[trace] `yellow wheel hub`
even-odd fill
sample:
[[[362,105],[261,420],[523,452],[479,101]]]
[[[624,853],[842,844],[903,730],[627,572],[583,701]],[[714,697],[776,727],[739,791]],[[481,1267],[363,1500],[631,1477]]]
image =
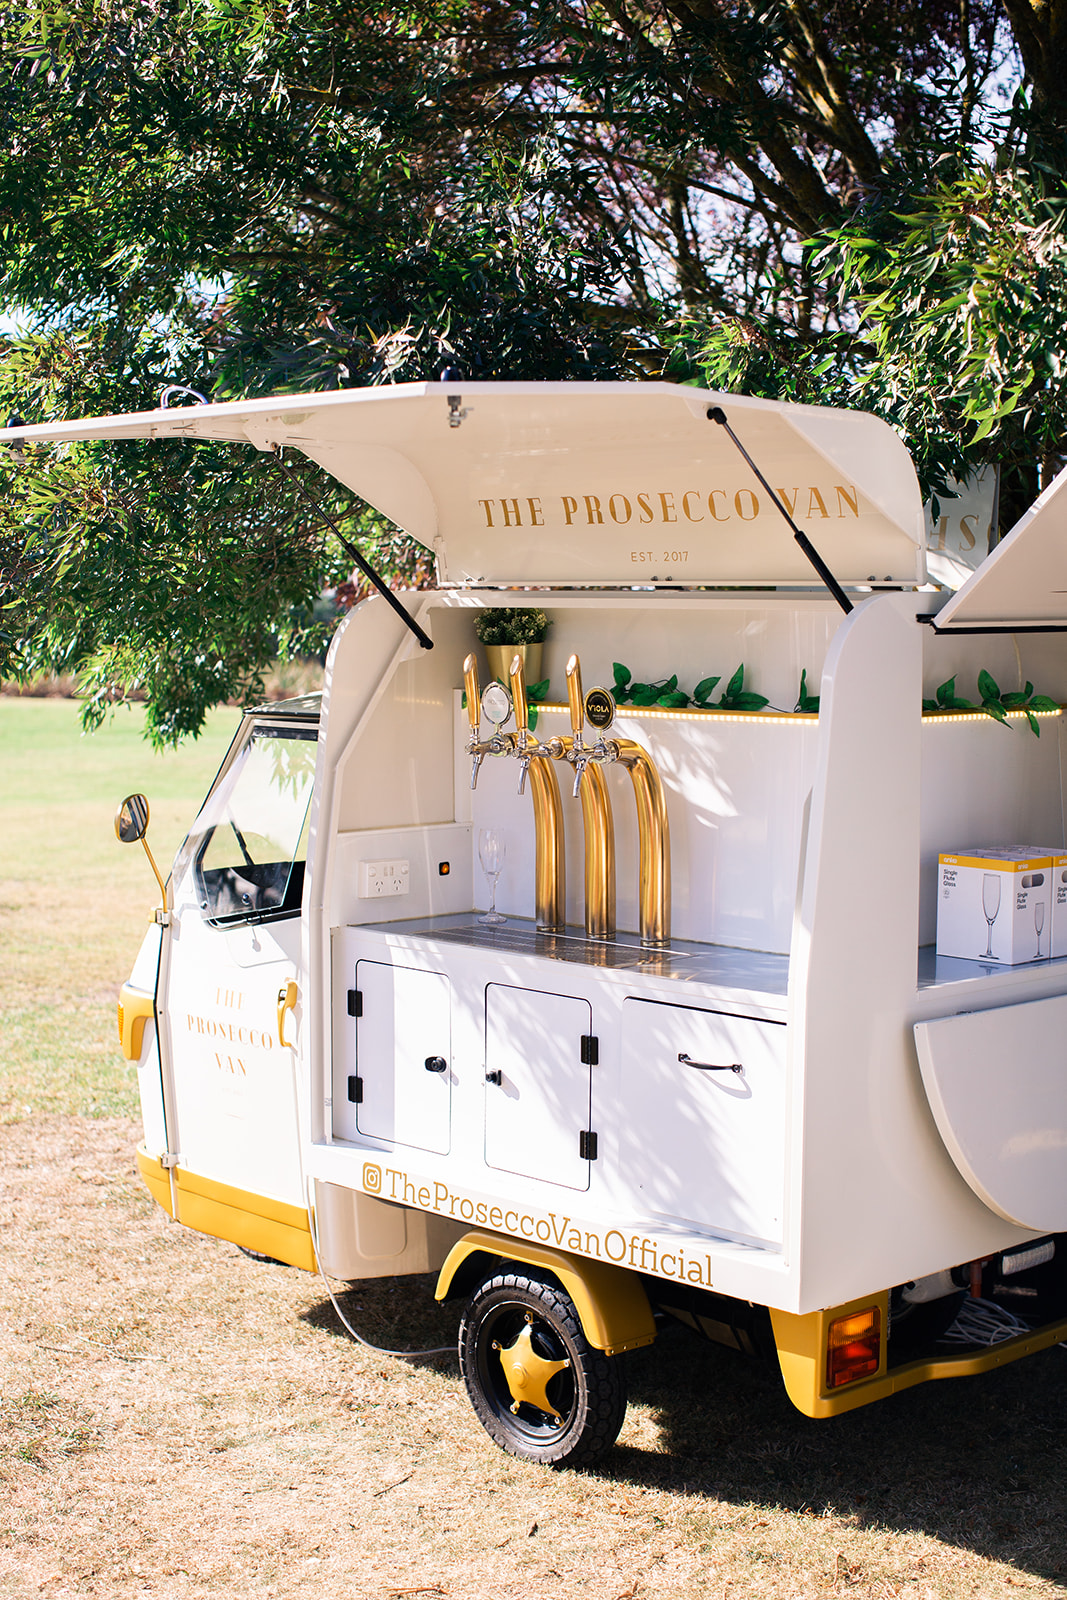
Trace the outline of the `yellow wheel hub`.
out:
[[[494,1340],[493,1347],[498,1353],[509,1390],[513,1398],[512,1413],[518,1413],[521,1404],[528,1404],[541,1410],[559,1421],[560,1415],[547,1396],[547,1386],[550,1380],[560,1372],[570,1367],[570,1359],[550,1360],[539,1355],[532,1346],[533,1317],[527,1312],[525,1324],[511,1344],[504,1347]]]

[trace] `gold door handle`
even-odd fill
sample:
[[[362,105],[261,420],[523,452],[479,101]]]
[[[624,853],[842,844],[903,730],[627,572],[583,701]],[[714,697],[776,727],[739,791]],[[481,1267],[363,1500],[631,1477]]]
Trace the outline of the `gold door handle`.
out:
[[[284,1034],[284,1025],[286,1012],[295,1008],[298,997],[298,986],[294,980],[289,980],[285,986],[279,989],[277,1008],[277,1024],[279,1044],[284,1048],[291,1047],[292,1042],[286,1041]]]

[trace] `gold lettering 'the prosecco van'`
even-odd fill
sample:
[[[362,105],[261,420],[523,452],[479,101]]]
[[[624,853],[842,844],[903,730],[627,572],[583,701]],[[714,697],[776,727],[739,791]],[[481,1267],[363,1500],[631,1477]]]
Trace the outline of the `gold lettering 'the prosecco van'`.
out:
[[[920,492],[905,448],[876,418],[659,385],[455,383],[259,400],[8,430],[25,441],[181,436],[306,455],[436,553],[438,588],[359,605],[333,639],[322,695],[250,710],[176,860],[120,1004],[120,1038],[141,1082],[143,1180],[177,1222],[340,1280],[437,1271],[439,1295],[464,1298],[459,1360],[477,1417],[506,1450],[552,1464],[589,1459],[612,1444],[624,1415],[626,1351],[653,1342],[661,1312],[736,1350],[778,1361],[789,1396],[810,1416],[829,1416],[929,1379],[977,1373],[1067,1337],[1067,1077],[1059,1064],[1067,1011],[1067,962],[1046,956],[1012,966],[935,956],[937,855],[975,843],[1063,857],[1062,719],[1048,711],[1040,739],[971,714],[922,715],[939,682],[990,673],[1067,700],[1067,543],[1060,532],[1067,481],[1059,479],[954,596],[927,583]],[[475,643],[478,612],[500,606],[543,608],[551,621],[540,675],[550,686],[533,719],[520,652],[498,680]],[[763,708],[716,702],[740,662]],[[120,837],[144,840],[148,805],[134,795],[119,814]],[[1004,1338],[984,1345],[972,1311],[979,1297]],[[626,693],[675,675],[683,696]]]

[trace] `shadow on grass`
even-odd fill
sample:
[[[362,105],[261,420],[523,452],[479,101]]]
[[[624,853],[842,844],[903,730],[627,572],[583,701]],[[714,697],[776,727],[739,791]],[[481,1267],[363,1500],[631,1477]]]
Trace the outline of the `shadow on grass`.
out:
[[[662,1430],[663,1454],[617,1448],[597,1471],[607,1479],[701,1494],[736,1503],[752,1502],[818,1516],[827,1508],[873,1528],[919,1532],[1052,1581],[1067,1579],[1067,1352],[1055,1349],[980,1377],[933,1382],[835,1419],[816,1421],[803,1417],[788,1401],[776,1367],[705,1343],[676,1324],[662,1331],[656,1345],[629,1357],[630,1398],[655,1410]]]
[[[1067,1352],[1055,1349],[980,1377],[930,1383],[833,1420],[805,1419],[788,1401],[775,1364],[751,1360],[705,1342],[677,1324],[667,1324],[653,1346],[625,1357],[631,1400],[652,1410],[661,1430],[661,1448],[650,1452],[620,1445],[587,1474],[610,1484],[630,1484],[736,1503],[777,1507],[802,1516],[832,1511],[875,1529],[920,1533],[1055,1583],[1067,1581]],[[359,1283],[338,1298],[356,1331],[376,1345],[400,1350],[454,1345],[462,1306],[435,1304],[433,1275]],[[326,1297],[302,1313],[308,1325],[347,1339]],[[417,1357],[411,1364],[446,1371],[450,1357]]]
[[[366,1280],[352,1286],[332,1285],[341,1309],[355,1331],[371,1345],[384,1351],[425,1351],[447,1346],[447,1353],[404,1357],[412,1364],[438,1371],[457,1363],[456,1343],[463,1302],[457,1300],[441,1306],[433,1298],[438,1274]],[[345,1339],[350,1339],[329,1299],[325,1297],[299,1314],[302,1320],[309,1326]]]

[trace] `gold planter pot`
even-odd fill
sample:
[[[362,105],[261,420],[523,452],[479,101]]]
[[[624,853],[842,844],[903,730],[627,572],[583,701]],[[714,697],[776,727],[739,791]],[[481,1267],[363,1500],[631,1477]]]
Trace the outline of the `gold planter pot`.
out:
[[[490,679],[499,679],[507,686],[510,682],[510,665],[516,653],[523,659],[526,683],[539,683],[542,679],[542,642],[514,645],[482,645],[487,658]]]

